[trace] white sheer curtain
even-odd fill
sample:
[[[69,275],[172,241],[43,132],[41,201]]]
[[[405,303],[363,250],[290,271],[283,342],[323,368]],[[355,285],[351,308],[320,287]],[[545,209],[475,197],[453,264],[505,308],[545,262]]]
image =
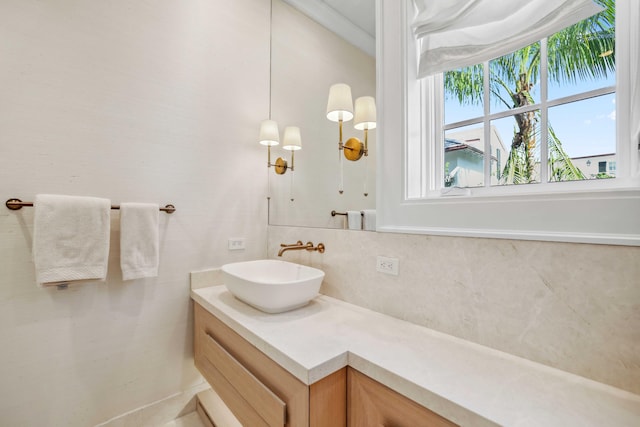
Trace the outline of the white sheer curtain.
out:
[[[423,77],[440,72],[475,64],[500,56],[532,43],[603,10],[591,0],[413,0],[416,12],[412,27],[416,37],[421,43],[419,62],[418,77]]]

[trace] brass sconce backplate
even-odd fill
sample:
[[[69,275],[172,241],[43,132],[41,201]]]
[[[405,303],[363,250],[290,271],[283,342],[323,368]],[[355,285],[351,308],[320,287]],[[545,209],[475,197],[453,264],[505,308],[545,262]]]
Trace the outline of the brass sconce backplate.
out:
[[[344,154],[347,159],[351,161],[357,161],[363,156],[364,152],[364,145],[358,138],[352,137],[347,140],[344,144]]]
[[[287,162],[287,161],[279,157],[276,161],[274,167],[275,165],[275,173],[281,175],[286,173],[288,167]]]

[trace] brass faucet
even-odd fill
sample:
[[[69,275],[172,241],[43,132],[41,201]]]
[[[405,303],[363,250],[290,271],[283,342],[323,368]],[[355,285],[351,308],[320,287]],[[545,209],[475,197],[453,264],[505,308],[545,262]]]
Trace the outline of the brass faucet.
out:
[[[282,256],[283,253],[289,250],[298,250],[317,251],[324,254],[325,248],[324,243],[319,243],[315,248],[313,242],[308,242],[305,244],[302,243],[302,241],[298,241],[294,244],[280,244],[281,248],[279,252],[278,251],[278,256]]]

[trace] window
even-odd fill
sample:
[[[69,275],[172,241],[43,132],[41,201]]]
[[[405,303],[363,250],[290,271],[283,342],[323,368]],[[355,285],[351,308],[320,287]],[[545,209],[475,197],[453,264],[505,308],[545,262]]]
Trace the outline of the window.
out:
[[[598,163],[598,172],[601,173],[606,173],[607,169],[606,167],[607,163],[606,161],[603,161]]]
[[[616,148],[615,71],[615,1],[601,0],[608,6],[606,10],[535,43],[485,63],[446,72],[442,78],[444,101],[443,148],[444,186],[477,187],[571,181],[607,177],[606,161],[597,174],[589,174],[581,164],[583,158],[607,155],[615,157]],[[460,179],[452,178],[450,170],[455,170]],[[467,144],[471,138],[475,143]]]
[[[615,71],[599,76],[591,86],[555,84],[548,77],[554,59],[547,57],[547,65],[538,68],[531,98],[517,110],[512,110],[491,95],[491,62],[476,65],[473,84],[482,87],[478,102],[465,104],[463,116],[442,108],[445,102],[445,75],[437,75],[417,79],[417,56],[421,54],[409,25],[413,16],[411,1],[387,2],[378,0],[381,35],[378,47],[378,90],[380,131],[378,135],[379,182],[377,203],[379,231],[504,238],[640,245],[640,222],[636,219],[640,208],[640,155],[638,151],[638,135],[640,119],[640,82],[638,78],[640,41],[640,32],[635,24],[640,20],[640,4],[634,0],[616,0],[615,45],[613,56],[602,50],[597,58],[615,57]],[[532,148],[526,185],[512,185],[505,176],[517,125],[513,114],[529,113],[536,141]],[[608,120],[615,125],[599,140],[607,143],[590,147],[580,138],[570,141],[561,126],[565,116],[577,116],[577,110],[593,110],[594,105],[608,106]],[[562,143],[561,162],[567,158],[585,177],[577,180],[554,172],[560,165],[556,159],[548,124]],[[525,48],[551,51],[552,36]],[[568,127],[587,127],[586,118]],[[606,161],[606,173],[599,172],[599,164]],[[578,152],[576,146],[591,149]]]

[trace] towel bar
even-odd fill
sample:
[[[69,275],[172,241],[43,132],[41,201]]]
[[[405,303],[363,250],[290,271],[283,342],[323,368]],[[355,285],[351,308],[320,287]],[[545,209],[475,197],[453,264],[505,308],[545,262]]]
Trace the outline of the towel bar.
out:
[[[347,213],[343,213],[337,212],[334,210],[331,211],[331,216],[341,215],[346,217]],[[364,212],[361,211],[361,216],[364,216]]]
[[[18,210],[25,206],[30,207],[34,206],[33,202],[24,202],[16,198],[8,199],[5,204],[8,209],[13,210]],[[173,204],[168,204],[164,207],[159,208],[160,212],[161,211],[171,214],[177,210]],[[111,209],[115,210],[119,210],[121,206],[115,205],[111,205]]]

